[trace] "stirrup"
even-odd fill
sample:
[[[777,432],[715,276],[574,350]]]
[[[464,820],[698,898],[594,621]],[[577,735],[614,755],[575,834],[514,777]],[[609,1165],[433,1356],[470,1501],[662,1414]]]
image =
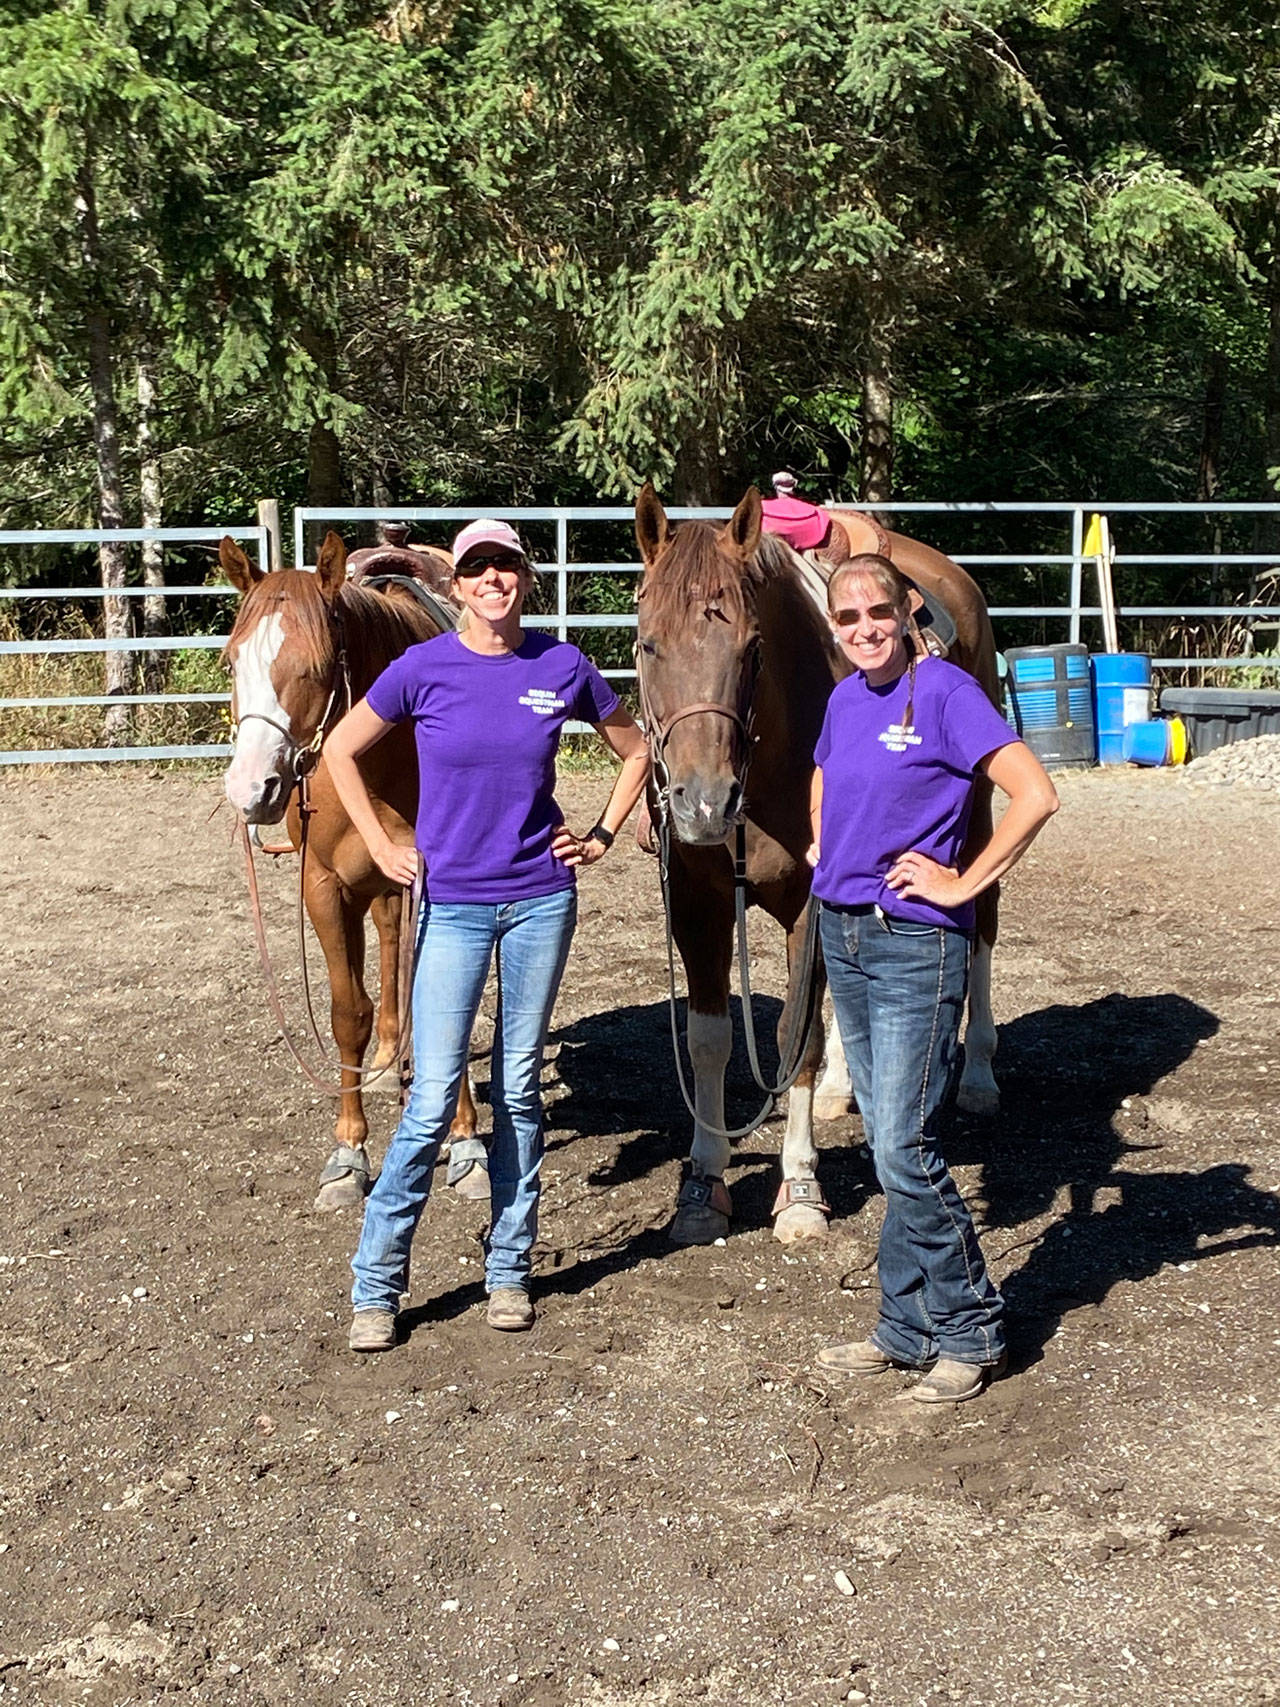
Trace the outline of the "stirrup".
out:
[[[488,1153],[483,1141],[478,1136],[451,1141],[446,1177],[447,1186],[453,1187],[469,1175],[474,1168],[479,1167],[483,1172],[488,1173]]]

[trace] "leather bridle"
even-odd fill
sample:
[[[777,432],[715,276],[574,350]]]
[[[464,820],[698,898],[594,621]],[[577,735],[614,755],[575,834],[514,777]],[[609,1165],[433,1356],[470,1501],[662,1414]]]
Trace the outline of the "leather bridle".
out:
[[[655,712],[646,676],[643,646],[638,640],[634,650],[641,715],[649,742],[654,785],[661,819],[666,820],[669,807],[670,777],[665,754],[673,731],[682,722],[697,715],[715,715],[727,719],[737,731],[739,752],[734,774],[745,806],[747,772],[754,743],[754,702],[761,664],[761,641],[757,634],[752,640],[743,670],[740,703],[736,707],[723,701],[697,701],[681,707],[664,721]]]
[[[231,728],[233,743],[242,723],[253,720],[262,721],[283,736],[287,744],[285,777],[289,780],[290,792],[308,776],[318,763],[323,742],[334,720],[334,712],[341,699],[346,700],[340,715],[350,710],[353,702],[348,658],[341,618],[334,612],[331,619],[338,633],[334,669],[334,677],[328,699],[315,731],[307,742],[300,742],[289,727],[267,714],[250,711],[234,718]]]

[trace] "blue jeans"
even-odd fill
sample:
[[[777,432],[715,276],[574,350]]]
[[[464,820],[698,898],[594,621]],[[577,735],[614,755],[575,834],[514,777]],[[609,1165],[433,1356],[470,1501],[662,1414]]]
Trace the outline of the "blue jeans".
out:
[[[468,1058],[471,1033],[495,948],[498,961],[498,1004],[491,1079],[493,1134],[489,1159],[492,1221],[486,1252],[486,1287],[527,1287],[535,1238],[543,1138],[540,1074],[547,1031],[577,918],[576,889],[504,904],[424,903],[413,986],[414,1078],[410,1096],[366,1205],[361,1239],[354,1260],[353,1306],[396,1310],[408,1283],[410,1243],[428,1197],[433,1169],[450,1125]]]
[[[882,1304],[872,1341],[898,1362],[923,1366],[938,1356],[989,1366],[1004,1354],[1003,1302],[987,1272],[970,1215],[937,1147],[937,1122],[957,1044],[968,974],[969,940],[962,932],[892,919],[871,908],[843,910],[823,903],[819,928],[837,1021],[873,1161],[887,1204],[877,1260]]]

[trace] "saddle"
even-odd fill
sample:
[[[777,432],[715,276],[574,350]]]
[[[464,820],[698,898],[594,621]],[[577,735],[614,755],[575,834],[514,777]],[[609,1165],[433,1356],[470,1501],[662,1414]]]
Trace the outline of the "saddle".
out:
[[[366,583],[373,577],[398,577],[422,583],[439,596],[447,596],[452,576],[452,560],[446,552],[429,547],[417,547],[385,543],[351,552],[347,560],[347,579],[356,583]]]
[[[360,584],[373,591],[388,592],[399,588],[411,595],[439,625],[442,632],[458,629],[463,613],[458,607],[434,591],[420,578],[399,574],[379,573],[360,577]]]
[[[893,538],[872,515],[858,511],[833,512],[794,496],[795,476],[783,473],[773,476],[776,497],[762,501],[764,530],[782,537],[822,578],[823,592],[832,572],[856,554],[869,551],[894,562]],[[919,647],[923,653],[945,658],[956,643],[956,624],[938,597],[925,594],[899,562],[894,564],[911,588],[911,611]],[[852,532],[865,534],[867,538],[855,541]]]

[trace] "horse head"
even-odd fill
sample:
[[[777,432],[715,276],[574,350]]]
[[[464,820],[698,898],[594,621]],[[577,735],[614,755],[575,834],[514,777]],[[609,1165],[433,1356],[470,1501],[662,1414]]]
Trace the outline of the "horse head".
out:
[[[219,559],[224,572],[243,597],[223,656],[232,676],[231,712],[236,748],[223,785],[229,801],[248,823],[273,824],[283,819],[294,786],[315,762],[325,732],[339,697],[342,645],[336,602],[345,577],[346,551],[338,534],[329,532],[319,553],[315,573],[287,569],[264,576],[228,536],[221,541]]]
[[[664,794],[672,828],[685,844],[712,845],[724,842],[744,810],[746,770],[751,750],[750,719],[761,654],[753,570],[761,533],[761,499],[751,487],[724,528],[698,520],[672,527],[650,482],[636,500],[636,535],[645,571],[638,593],[637,671],[657,786]]]

